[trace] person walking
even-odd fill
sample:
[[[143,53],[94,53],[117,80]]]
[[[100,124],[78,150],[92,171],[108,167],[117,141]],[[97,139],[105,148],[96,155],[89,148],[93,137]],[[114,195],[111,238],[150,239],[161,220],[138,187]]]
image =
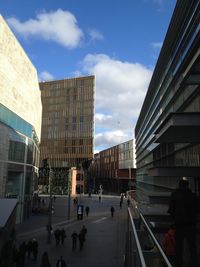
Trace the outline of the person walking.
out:
[[[113,206],[112,205],[110,210],[111,212],[111,216],[113,219],[114,215],[115,210]]]
[[[120,198],[120,210],[122,207],[122,200]]]
[[[83,227],[82,226],[81,232],[83,236],[83,241],[85,242],[86,239],[87,229],[84,224]]]
[[[66,263],[62,256],[59,256],[61,257],[57,260],[56,267],[66,267]]]
[[[72,250],[73,252],[76,248],[77,240],[78,236],[76,232],[74,231],[71,236],[72,240]]]
[[[86,206],[85,210],[86,212],[86,216],[88,217],[90,209],[89,206]]]
[[[51,265],[49,261],[48,253],[46,251],[42,254],[40,267],[51,267]]]
[[[60,230],[58,229],[57,228],[54,232],[55,240],[56,242],[56,246],[58,246],[60,242],[61,234]]]
[[[38,251],[38,243],[36,239],[34,237],[32,240],[32,252],[34,261],[38,260],[37,259]]]
[[[176,234],[175,233],[176,251],[175,267],[183,267],[184,240],[186,240],[190,254],[189,265],[187,266],[197,267],[197,258],[196,237],[196,233],[197,213],[198,209],[197,204],[197,198],[195,194],[189,189],[189,182],[184,176],[179,182],[179,187],[171,194],[168,211],[174,221]]]
[[[64,227],[60,232],[61,244],[64,245],[64,241],[66,237],[66,233],[64,229]]]
[[[79,240],[79,249],[82,250],[83,249],[84,241],[84,235],[82,231],[81,230],[78,236]]]

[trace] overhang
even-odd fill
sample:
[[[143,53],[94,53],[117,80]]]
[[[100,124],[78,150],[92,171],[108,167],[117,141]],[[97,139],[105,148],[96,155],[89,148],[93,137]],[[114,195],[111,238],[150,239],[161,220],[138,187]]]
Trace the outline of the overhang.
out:
[[[155,143],[200,143],[200,112],[185,112],[183,113],[170,113],[168,117],[164,120],[156,131],[155,133],[156,137],[155,139]]]
[[[151,168],[148,170],[148,174],[149,176],[158,177],[184,177],[182,176],[191,177],[199,177],[200,175],[200,167],[185,167],[179,166],[181,167],[155,167]]]

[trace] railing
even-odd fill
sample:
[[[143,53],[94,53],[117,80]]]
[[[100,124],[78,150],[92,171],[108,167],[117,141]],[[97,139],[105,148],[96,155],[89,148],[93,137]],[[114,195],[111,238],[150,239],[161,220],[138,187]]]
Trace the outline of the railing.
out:
[[[172,266],[165,254],[161,246],[154,235],[144,217],[139,210],[136,205],[136,204],[133,200],[131,207],[128,207],[128,214],[127,235],[126,244],[125,263],[125,267],[172,267]]]

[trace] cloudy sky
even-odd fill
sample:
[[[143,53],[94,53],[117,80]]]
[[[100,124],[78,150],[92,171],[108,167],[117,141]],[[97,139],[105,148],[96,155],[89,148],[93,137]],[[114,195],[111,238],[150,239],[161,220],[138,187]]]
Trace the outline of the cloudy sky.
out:
[[[95,125],[95,151],[99,151],[134,138],[134,128],[159,54],[175,5],[176,0],[50,0],[0,0],[0,13],[6,20],[37,70],[39,79],[45,81],[55,79],[59,79],[96,74]]]

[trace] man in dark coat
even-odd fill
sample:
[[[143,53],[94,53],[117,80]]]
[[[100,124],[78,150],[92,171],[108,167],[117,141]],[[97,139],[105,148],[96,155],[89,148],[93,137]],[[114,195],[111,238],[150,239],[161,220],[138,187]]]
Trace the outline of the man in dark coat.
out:
[[[57,260],[56,267],[66,267],[66,263],[64,259],[63,260],[62,256],[59,257],[61,258]]]
[[[192,193],[192,192],[189,188],[189,182],[184,176],[179,182],[179,186],[171,195],[168,212],[170,213],[174,221],[175,225],[176,235],[175,233],[176,249],[176,267],[183,267],[183,254],[184,238],[187,242],[190,254],[190,261],[189,266],[195,267],[197,263],[196,264],[197,259],[196,238],[196,233],[197,211],[198,211],[197,204],[197,199],[196,195]]]

